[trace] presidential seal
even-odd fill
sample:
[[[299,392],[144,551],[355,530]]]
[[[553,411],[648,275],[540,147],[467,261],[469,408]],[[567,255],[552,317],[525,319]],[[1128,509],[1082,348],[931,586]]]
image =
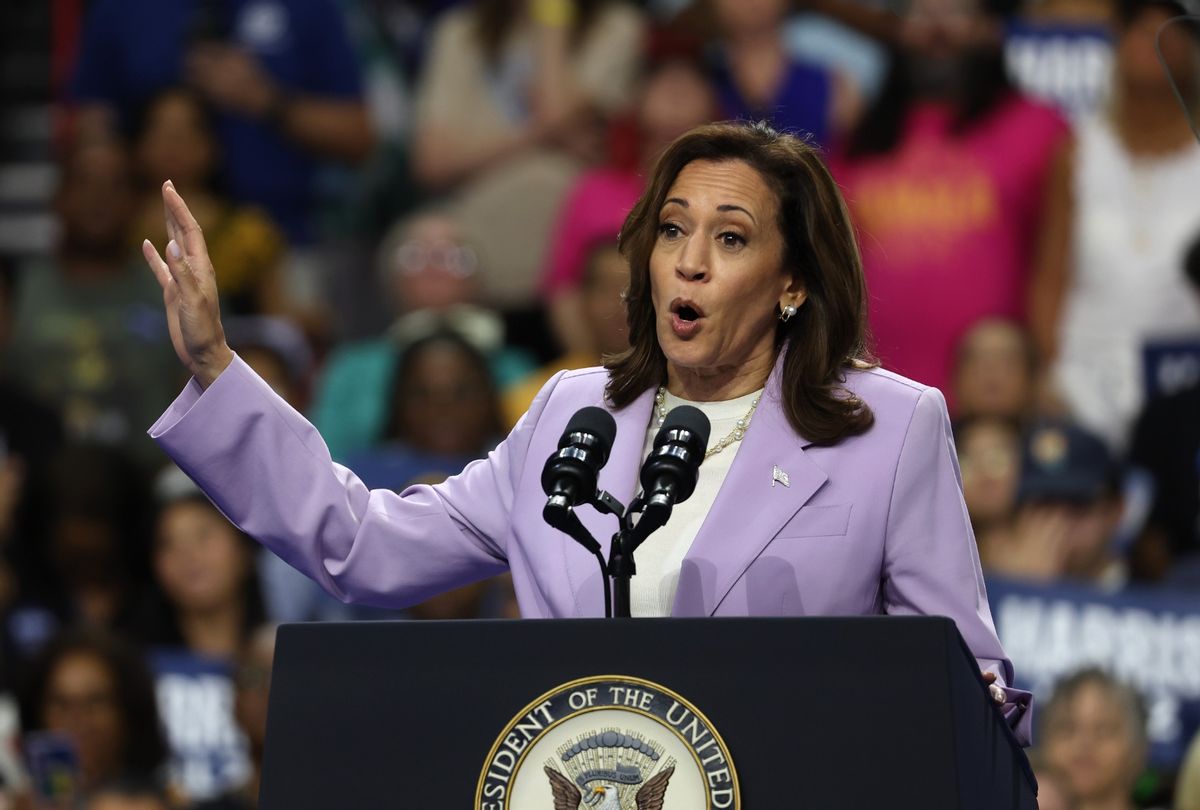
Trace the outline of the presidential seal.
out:
[[[725,810],[741,808],[736,771],[726,746],[706,717],[683,697],[658,684],[630,676],[610,675],[577,680],[557,687],[526,706],[500,734],[487,757],[477,786],[475,810]]]

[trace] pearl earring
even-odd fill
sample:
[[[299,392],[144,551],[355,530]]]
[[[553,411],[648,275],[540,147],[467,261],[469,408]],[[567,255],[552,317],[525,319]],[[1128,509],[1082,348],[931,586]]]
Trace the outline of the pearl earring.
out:
[[[787,322],[798,312],[797,307],[793,304],[789,304],[783,307],[778,317],[781,322]]]

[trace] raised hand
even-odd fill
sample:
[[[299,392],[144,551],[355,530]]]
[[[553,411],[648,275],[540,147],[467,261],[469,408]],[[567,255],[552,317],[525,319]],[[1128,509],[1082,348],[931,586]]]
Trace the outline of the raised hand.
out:
[[[220,319],[218,296],[215,277],[201,229],[171,182],[167,181],[163,186],[164,210],[169,241],[164,252],[166,260],[148,240],[143,241],[143,254],[163,290],[165,307],[172,344],[180,360],[205,389],[232,362],[233,353],[226,342]]]

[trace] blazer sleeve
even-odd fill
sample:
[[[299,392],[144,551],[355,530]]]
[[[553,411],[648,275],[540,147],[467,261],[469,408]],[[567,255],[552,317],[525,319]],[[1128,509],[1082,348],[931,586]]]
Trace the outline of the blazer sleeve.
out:
[[[884,604],[888,614],[939,615],[953,618],[982,670],[993,672],[1008,696],[1002,711],[1022,745],[1030,744],[1031,693],[1009,687],[1014,678],[1013,668],[1002,647],[994,627],[973,533],[962,492],[962,485],[945,400],[936,388],[927,388],[921,393],[910,421],[899,456],[887,522],[884,561]]]
[[[274,392],[238,357],[206,390],[193,379],[148,433],[231,521],[339,599],[384,607],[407,607],[445,590],[507,570],[508,525],[515,491],[536,420],[557,378],[544,388],[525,417],[488,457],[468,465],[462,473],[437,486],[413,486],[399,494],[389,490],[369,490],[349,469],[333,462],[318,431]]]

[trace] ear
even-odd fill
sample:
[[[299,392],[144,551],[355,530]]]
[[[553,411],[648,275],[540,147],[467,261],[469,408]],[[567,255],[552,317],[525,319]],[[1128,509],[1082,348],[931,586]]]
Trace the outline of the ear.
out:
[[[779,301],[779,306],[781,310],[789,304],[799,309],[807,299],[807,289],[799,273],[794,273],[789,276],[789,281],[782,294]]]

